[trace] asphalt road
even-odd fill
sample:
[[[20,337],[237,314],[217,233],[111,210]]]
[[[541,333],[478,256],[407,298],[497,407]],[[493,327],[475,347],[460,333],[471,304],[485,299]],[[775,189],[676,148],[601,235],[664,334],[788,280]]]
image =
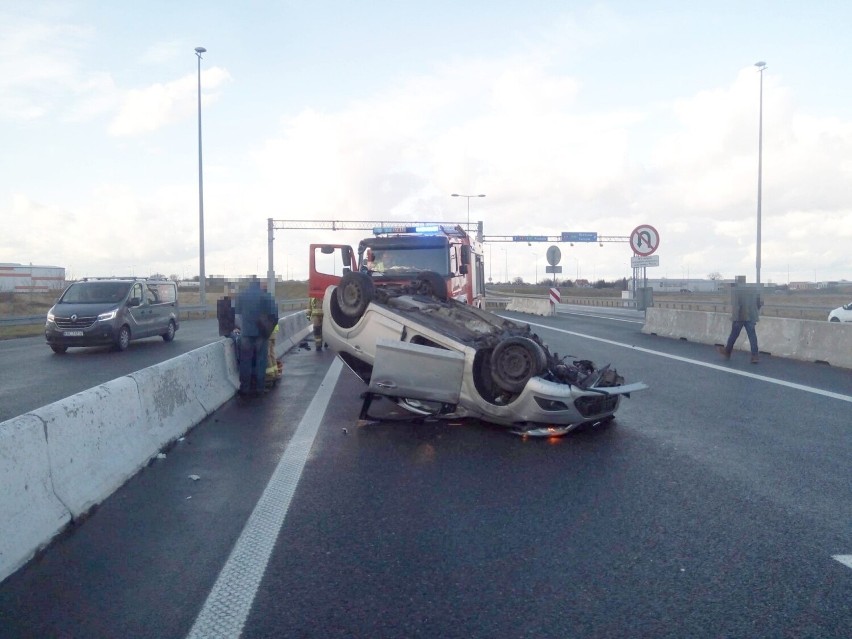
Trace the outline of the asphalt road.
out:
[[[0,340],[0,422],[119,377],[177,356],[218,340],[218,322],[214,319],[182,321],[173,342],[167,344],[159,336],[131,342],[126,352],[117,352],[108,347],[70,348],[64,355],[53,354],[43,336],[5,340]]]
[[[362,386],[330,353],[296,350],[285,355],[285,377],[266,398],[228,402],[32,562],[0,585],[0,637],[248,637],[849,637],[852,620],[852,565],[851,371],[766,357],[755,366],[740,352],[724,363],[710,346],[642,335],[633,318],[594,318],[585,313],[534,320],[535,331],[556,351],[615,365],[628,381],[645,380],[651,388],[625,401],[610,427],[573,433],[556,440],[524,440],[483,424],[446,422],[357,424]]]

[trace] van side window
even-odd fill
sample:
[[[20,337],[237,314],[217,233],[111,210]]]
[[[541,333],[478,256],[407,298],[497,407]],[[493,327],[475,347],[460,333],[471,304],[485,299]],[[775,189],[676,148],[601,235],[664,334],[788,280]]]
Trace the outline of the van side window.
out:
[[[159,299],[161,303],[171,303],[175,302],[177,298],[176,291],[176,286],[173,284],[162,284],[158,286],[159,295]]]
[[[145,299],[143,296],[142,288],[140,284],[136,283],[133,287],[131,292],[130,299],[135,299],[133,298],[139,299],[140,303],[144,303]]]
[[[174,303],[176,300],[176,288],[174,284],[154,283],[146,283],[147,293],[147,299],[149,304],[153,304]]]
[[[146,296],[148,304],[156,304],[160,302],[159,296],[156,285],[148,284],[146,287]]]

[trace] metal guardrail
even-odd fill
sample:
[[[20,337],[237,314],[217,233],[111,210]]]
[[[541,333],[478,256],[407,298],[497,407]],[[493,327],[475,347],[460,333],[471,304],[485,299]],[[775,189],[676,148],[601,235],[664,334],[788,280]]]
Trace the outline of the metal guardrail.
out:
[[[45,317],[44,313],[39,315],[12,317],[0,317],[0,326],[11,326],[32,325],[45,322]]]

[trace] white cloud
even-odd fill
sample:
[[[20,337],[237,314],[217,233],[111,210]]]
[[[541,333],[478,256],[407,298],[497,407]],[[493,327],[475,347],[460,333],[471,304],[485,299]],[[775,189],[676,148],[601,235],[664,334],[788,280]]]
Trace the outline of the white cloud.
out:
[[[0,108],[0,119],[19,120],[30,120],[40,118],[52,111],[63,109],[63,95],[76,90],[81,83],[85,83],[79,67],[79,54],[92,38],[92,30],[82,26],[51,21],[40,21],[0,11]]]
[[[205,157],[205,218],[208,273],[245,274],[266,268],[265,218],[338,220],[409,219],[463,220],[467,203],[449,193],[486,193],[488,197],[471,201],[471,218],[484,220],[487,235],[556,234],[570,230],[624,236],[640,223],[652,223],[662,235],[660,275],[753,273],[757,166],[757,74],[749,65],[727,82],[666,103],[645,104],[616,94],[609,106],[587,107],[590,88],[564,66],[560,56],[613,37],[609,14],[600,8],[581,19],[556,21],[524,54],[502,59],[453,59],[415,75],[390,79],[383,89],[335,109],[321,108],[310,94],[283,105],[279,129],[267,138],[243,137],[212,161]],[[847,195],[852,169],[852,122],[803,113],[780,75],[765,74],[762,268],[768,273],[822,269],[836,277],[851,275],[843,244],[852,234],[852,206]],[[0,118],[39,118],[58,110],[76,121],[105,117],[118,147],[128,175],[136,168],[127,157],[143,162],[177,155],[166,136],[147,136],[174,123],[192,121],[198,103],[195,72],[168,82],[136,81],[135,88],[125,91],[108,71],[82,71],[77,57],[92,33],[59,24],[25,28],[0,39]],[[52,263],[85,264],[88,275],[123,270],[131,264],[115,264],[115,241],[128,221],[144,237],[157,237],[157,252],[137,243],[122,244],[121,255],[137,264],[164,259],[145,271],[197,273],[197,184],[191,168],[168,185],[101,184],[80,172],[75,204],[52,205],[43,196],[20,192],[11,205],[15,219],[26,219],[32,231],[0,239],[0,255],[49,255]],[[614,277],[630,274],[627,244],[575,246],[565,252],[565,273]],[[493,246],[501,278],[508,264],[522,265],[529,280],[545,246],[524,246]],[[202,68],[203,107],[215,109],[232,76],[221,67]],[[159,41],[143,49],[142,62],[163,64],[188,47],[178,41]],[[279,234],[277,248],[294,257],[309,234]],[[247,110],[256,97],[247,86],[244,95],[229,95],[229,104]],[[54,233],[56,218],[68,222],[60,239]],[[623,21],[616,21],[618,36],[633,30]],[[263,98],[277,94],[263,87]]]
[[[191,74],[177,80],[163,84],[158,83],[143,89],[135,89],[128,91],[125,95],[119,112],[109,125],[109,133],[117,137],[141,135],[155,131],[176,121],[183,119],[197,107],[197,75]],[[201,72],[202,106],[214,102],[218,97],[217,90],[230,80],[230,75],[223,69],[215,67]]]

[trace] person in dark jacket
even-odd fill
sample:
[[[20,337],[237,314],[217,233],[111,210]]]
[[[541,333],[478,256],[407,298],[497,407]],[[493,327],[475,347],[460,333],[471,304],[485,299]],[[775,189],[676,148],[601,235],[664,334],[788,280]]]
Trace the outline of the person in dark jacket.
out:
[[[255,277],[250,282],[247,289],[238,295],[235,308],[236,321],[240,329],[239,350],[240,395],[254,394],[259,395],[264,392],[267,363],[268,339],[278,322],[278,316],[276,304],[272,296],[261,288],[259,280]]]
[[[731,314],[732,326],[726,345],[717,347],[718,351],[726,360],[730,358],[735,343],[743,328],[745,328],[749,341],[751,353],[751,363],[758,363],[759,359],[758,342],[756,331],[756,324],[759,320],[759,310],[762,304],[759,292],[759,285],[746,285],[744,276],[737,276],[731,290],[731,304],[732,310]]]

